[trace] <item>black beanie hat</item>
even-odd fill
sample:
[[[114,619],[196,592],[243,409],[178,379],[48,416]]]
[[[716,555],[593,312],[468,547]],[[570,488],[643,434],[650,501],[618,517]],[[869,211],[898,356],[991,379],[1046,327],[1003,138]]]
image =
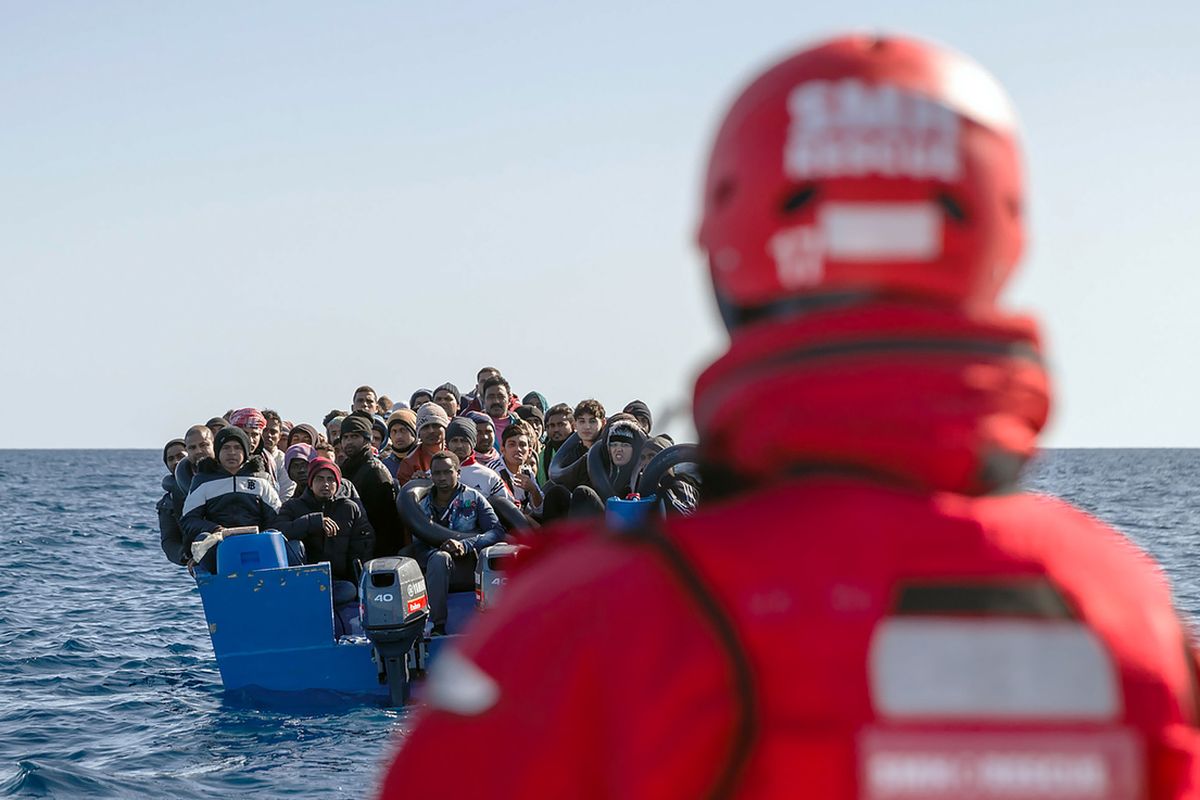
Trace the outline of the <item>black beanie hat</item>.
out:
[[[167,451],[177,445],[187,447],[183,439],[172,439],[164,445],[162,455],[164,466],[167,464]]]
[[[618,423],[612,427],[608,434],[608,443],[618,442],[632,444],[635,440],[634,427],[631,423]]]
[[[344,436],[349,433],[359,433],[369,442],[371,438],[371,433],[373,425],[373,419],[369,416],[363,413],[355,412],[346,417],[342,422],[340,431],[340,435]]]
[[[244,430],[235,426],[229,425],[217,432],[214,438],[214,454],[219,455],[223,445],[232,439],[236,440],[241,446],[246,459],[249,459],[251,453],[249,439]]]
[[[645,418],[646,424],[646,428],[649,429],[653,427],[653,419],[649,407],[643,401],[635,400],[627,404],[623,409],[623,413],[627,413],[631,414],[640,420]]]
[[[461,393],[455,384],[448,382],[446,382],[437,387],[434,391],[433,394],[443,390],[450,392],[454,396],[457,403],[461,404]]]
[[[419,388],[410,396],[409,407],[417,411],[419,405],[416,401],[420,395],[425,395],[429,397],[432,402],[433,391],[425,388]]]
[[[544,428],[544,413],[541,408],[535,405],[527,404],[516,407],[515,412],[519,418],[527,422],[536,419]]]
[[[447,441],[457,436],[465,438],[470,442],[473,450],[478,442],[477,428],[473,420],[463,417],[454,417],[449,423],[446,429],[445,437]]]

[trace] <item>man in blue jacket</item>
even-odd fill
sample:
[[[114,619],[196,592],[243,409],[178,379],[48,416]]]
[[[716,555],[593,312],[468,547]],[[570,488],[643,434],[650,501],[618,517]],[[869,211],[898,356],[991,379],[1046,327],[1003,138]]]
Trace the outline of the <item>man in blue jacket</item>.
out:
[[[480,492],[461,483],[458,456],[445,449],[431,458],[431,478],[433,486],[421,501],[421,507],[431,520],[449,531],[451,536],[435,550],[427,542],[416,542],[415,558],[425,571],[433,635],[446,634],[447,598],[449,591],[468,591],[474,587],[474,573],[478,553],[488,546],[504,541],[505,533],[494,510]]]
[[[215,458],[201,461],[184,506],[180,523],[183,533],[185,553],[191,554],[194,543],[227,528],[254,525],[261,530],[271,527],[281,504],[276,489],[261,456],[250,456],[251,447],[248,435],[240,428],[230,426],[219,430],[214,439]],[[202,560],[201,566],[211,572],[216,569],[215,551],[213,547]]]

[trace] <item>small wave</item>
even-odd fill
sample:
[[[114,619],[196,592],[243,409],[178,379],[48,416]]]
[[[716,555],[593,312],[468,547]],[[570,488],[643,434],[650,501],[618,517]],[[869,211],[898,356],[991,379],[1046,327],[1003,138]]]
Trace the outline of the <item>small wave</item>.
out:
[[[116,794],[115,788],[104,778],[78,766],[60,766],[60,761],[48,762],[26,758],[17,760],[16,773],[0,782],[0,795],[10,796],[20,794],[39,796],[63,795],[68,796],[112,796]]]

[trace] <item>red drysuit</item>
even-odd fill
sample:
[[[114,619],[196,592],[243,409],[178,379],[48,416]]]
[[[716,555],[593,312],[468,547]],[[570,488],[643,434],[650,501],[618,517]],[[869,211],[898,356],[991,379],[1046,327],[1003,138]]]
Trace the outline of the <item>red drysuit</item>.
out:
[[[1053,498],[1000,491],[1030,454],[1047,413],[1048,393],[1033,326],[1022,320],[971,321],[947,312],[879,307],[837,312],[744,332],[697,383],[695,410],[708,477],[700,514],[664,521],[654,533],[624,534],[573,528],[529,559],[503,599],[434,670],[418,720],[390,768],[381,796],[692,798],[710,796],[950,800],[954,798],[1179,798],[1196,796],[1197,717],[1194,661],[1163,576],[1153,562],[1112,529]]]

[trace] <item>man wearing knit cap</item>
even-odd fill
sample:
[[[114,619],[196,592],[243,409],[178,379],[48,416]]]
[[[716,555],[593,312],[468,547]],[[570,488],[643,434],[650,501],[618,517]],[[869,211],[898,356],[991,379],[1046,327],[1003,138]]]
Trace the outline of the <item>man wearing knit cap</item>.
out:
[[[373,453],[370,444],[372,417],[362,412],[353,412],[344,419],[341,425],[341,448],[343,455],[342,473],[357,489],[370,522],[377,535],[377,547],[379,555],[393,555],[406,544],[396,505],[396,488],[390,472]]]
[[[332,595],[334,605],[335,635],[361,635],[358,613],[356,575],[356,562],[366,562],[375,556],[375,534],[359,503],[338,490],[343,482],[339,468],[335,463],[323,458],[316,458],[310,464],[306,487],[300,496],[287,500],[276,519],[276,527],[287,539],[304,541],[306,562],[312,564],[328,561],[333,582]]]
[[[307,485],[302,493],[286,502],[281,509],[275,523],[278,530],[289,539],[304,541],[307,563],[329,562],[334,580],[355,581],[354,560],[367,561],[374,556],[375,534],[359,503],[338,492],[343,479],[341,472],[335,463],[323,458],[315,458],[308,466]]]
[[[463,417],[456,417],[450,421],[446,431],[446,448],[457,456],[460,462],[460,481],[465,485],[475,489],[489,499],[498,496],[513,499],[502,479],[496,471],[478,461],[474,450],[477,440],[477,430],[473,421]]]
[[[190,554],[194,543],[226,528],[254,525],[263,530],[272,524],[280,504],[274,481],[268,474],[262,456],[252,455],[249,439],[244,429],[231,425],[219,431],[214,442],[215,458],[201,462],[184,506],[180,524],[183,531],[184,553]],[[202,566],[209,571],[216,571],[215,547],[205,556]]]
[[[416,434],[416,414],[412,410],[405,408],[394,410],[387,420],[387,428],[389,444],[380,458],[394,478],[403,460],[413,453],[418,445]]]
[[[413,393],[410,397],[409,406],[414,409],[419,410],[421,406],[428,402],[432,402],[433,394],[432,390],[425,388],[420,388]]]
[[[481,463],[488,464],[497,460],[500,456],[495,444],[495,429],[493,421],[488,415],[478,411],[469,411],[464,416],[475,423],[477,431],[477,438],[475,449],[477,460]]]
[[[445,433],[449,420],[444,410],[434,402],[427,402],[418,409],[416,416],[416,429],[419,445],[401,464],[396,473],[396,481],[401,486],[414,478],[428,478],[432,456],[445,448]]]
[[[623,413],[627,413],[633,415],[637,420],[639,425],[647,435],[650,435],[652,424],[652,416],[649,408],[646,403],[640,400],[634,400],[627,404],[623,409]]]
[[[452,419],[459,414],[461,403],[461,396],[457,387],[452,383],[447,382],[436,388],[433,393],[433,401],[443,408],[448,417]]]

